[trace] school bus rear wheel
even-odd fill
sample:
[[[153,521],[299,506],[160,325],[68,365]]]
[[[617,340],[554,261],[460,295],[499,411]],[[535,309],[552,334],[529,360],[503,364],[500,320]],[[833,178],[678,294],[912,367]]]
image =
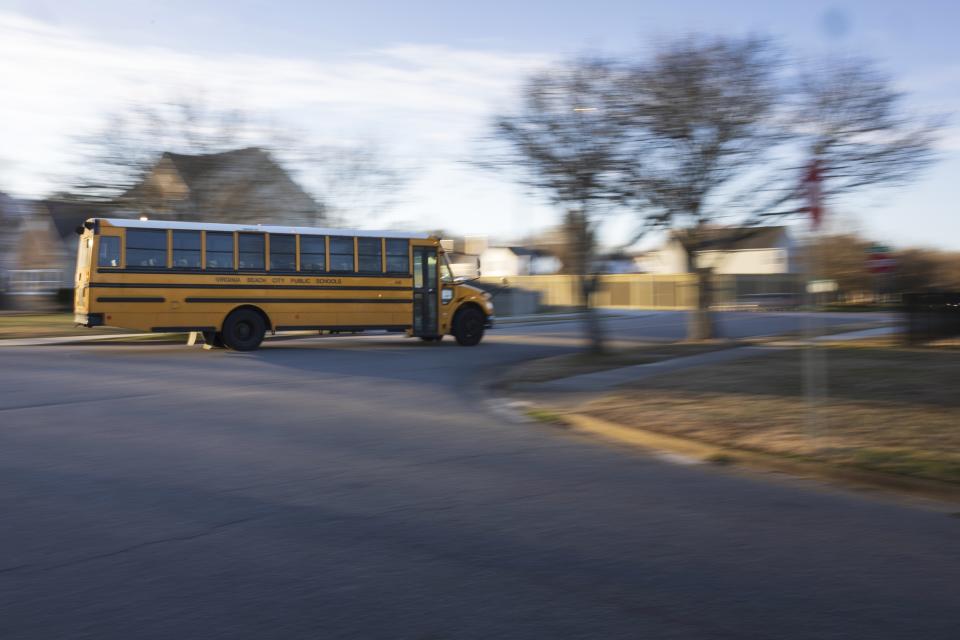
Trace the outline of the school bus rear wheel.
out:
[[[223,325],[222,335],[224,344],[230,349],[238,351],[249,351],[257,349],[262,342],[266,331],[266,324],[261,314],[252,309],[242,308],[234,311],[228,316]]]

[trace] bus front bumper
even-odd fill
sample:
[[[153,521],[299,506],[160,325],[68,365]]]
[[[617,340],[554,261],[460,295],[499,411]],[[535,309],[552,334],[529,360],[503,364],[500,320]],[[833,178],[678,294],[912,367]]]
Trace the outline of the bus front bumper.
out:
[[[485,325],[485,329],[491,329],[494,327],[494,323],[495,317],[491,314],[486,317]]]
[[[77,325],[88,327],[104,326],[104,317],[103,313],[75,313],[74,320]]]

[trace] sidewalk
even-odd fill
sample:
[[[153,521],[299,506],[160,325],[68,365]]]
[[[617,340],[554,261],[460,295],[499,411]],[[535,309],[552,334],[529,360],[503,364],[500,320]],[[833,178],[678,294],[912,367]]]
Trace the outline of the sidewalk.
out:
[[[101,334],[85,336],[62,336],[35,338],[16,338],[0,340],[0,347],[14,347],[54,345],[80,343],[119,339],[141,338],[145,335],[152,335],[154,334],[135,333],[130,334]]]
[[[775,340],[764,344],[745,346],[735,346],[705,353],[668,359],[651,363],[635,365],[576,375],[545,382],[531,383],[518,389],[522,391],[573,394],[580,396],[569,395],[565,396],[565,404],[575,400],[581,401],[583,395],[599,393],[640,379],[697,366],[714,364],[752,357],[807,344],[801,340]],[[890,326],[821,336],[813,338],[813,342],[829,342],[852,341],[888,335],[898,332],[898,327]]]
[[[640,364],[577,375],[531,385],[533,391],[558,392],[574,394],[590,394],[605,391],[618,386],[648,377],[692,367],[746,358],[778,350],[781,347],[761,346],[738,346],[705,353],[668,359],[646,364]]]
[[[499,325],[522,324],[545,324],[578,321],[584,320],[584,314],[581,312],[569,312],[567,313],[548,313],[513,316],[496,316],[494,323],[494,329]],[[607,311],[597,310],[599,318],[604,319],[634,317],[640,317],[644,315],[649,315],[648,313]]]

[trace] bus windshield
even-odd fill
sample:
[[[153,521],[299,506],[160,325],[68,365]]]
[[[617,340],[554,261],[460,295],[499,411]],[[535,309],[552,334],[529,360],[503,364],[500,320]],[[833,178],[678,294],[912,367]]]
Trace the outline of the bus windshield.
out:
[[[441,274],[441,281],[446,282],[452,283],[456,280],[448,257],[446,253],[442,253],[442,264],[443,266]]]

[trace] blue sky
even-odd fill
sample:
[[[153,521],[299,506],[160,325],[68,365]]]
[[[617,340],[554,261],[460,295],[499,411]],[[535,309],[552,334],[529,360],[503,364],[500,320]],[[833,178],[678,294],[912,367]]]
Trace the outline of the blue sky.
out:
[[[897,2],[541,2],[388,2],[168,1],[161,2],[0,0],[0,81],[5,99],[0,102],[0,135],[10,143],[0,149],[0,189],[34,197],[52,185],[72,162],[71,135],[96,125],[102,115],[129,102],[161,100],[199,90],[209,100],[267,114],[306,131],[320,141],[374,139],[397,158],[417,165],[418,179],[408,187],[401,204],[386,217],[368,222],[508,236],[531,232],[554,221],[557,214],[534,195],[502,178],[482,174],[462,164],[493,112],[508,105],[523,75],[552,61],[585,52],[641,55],[658,41],[691,32],[730,34],[761,33],[775,36],[795,55],[816,56],[831,52],[865,54],[878,59],[910,95],[912,107],[922,113],[960,112],[960,58],[956,41],[960,3],[943,1]],[[960,130],[955,117],[940,146],[942,161],[909,187],[873,192],[836,205],[838,224],[898,245],[915,244],[960,249],[960,186]],[[613,243],[629,222],[623,219],[609,224],[604,237]]]

